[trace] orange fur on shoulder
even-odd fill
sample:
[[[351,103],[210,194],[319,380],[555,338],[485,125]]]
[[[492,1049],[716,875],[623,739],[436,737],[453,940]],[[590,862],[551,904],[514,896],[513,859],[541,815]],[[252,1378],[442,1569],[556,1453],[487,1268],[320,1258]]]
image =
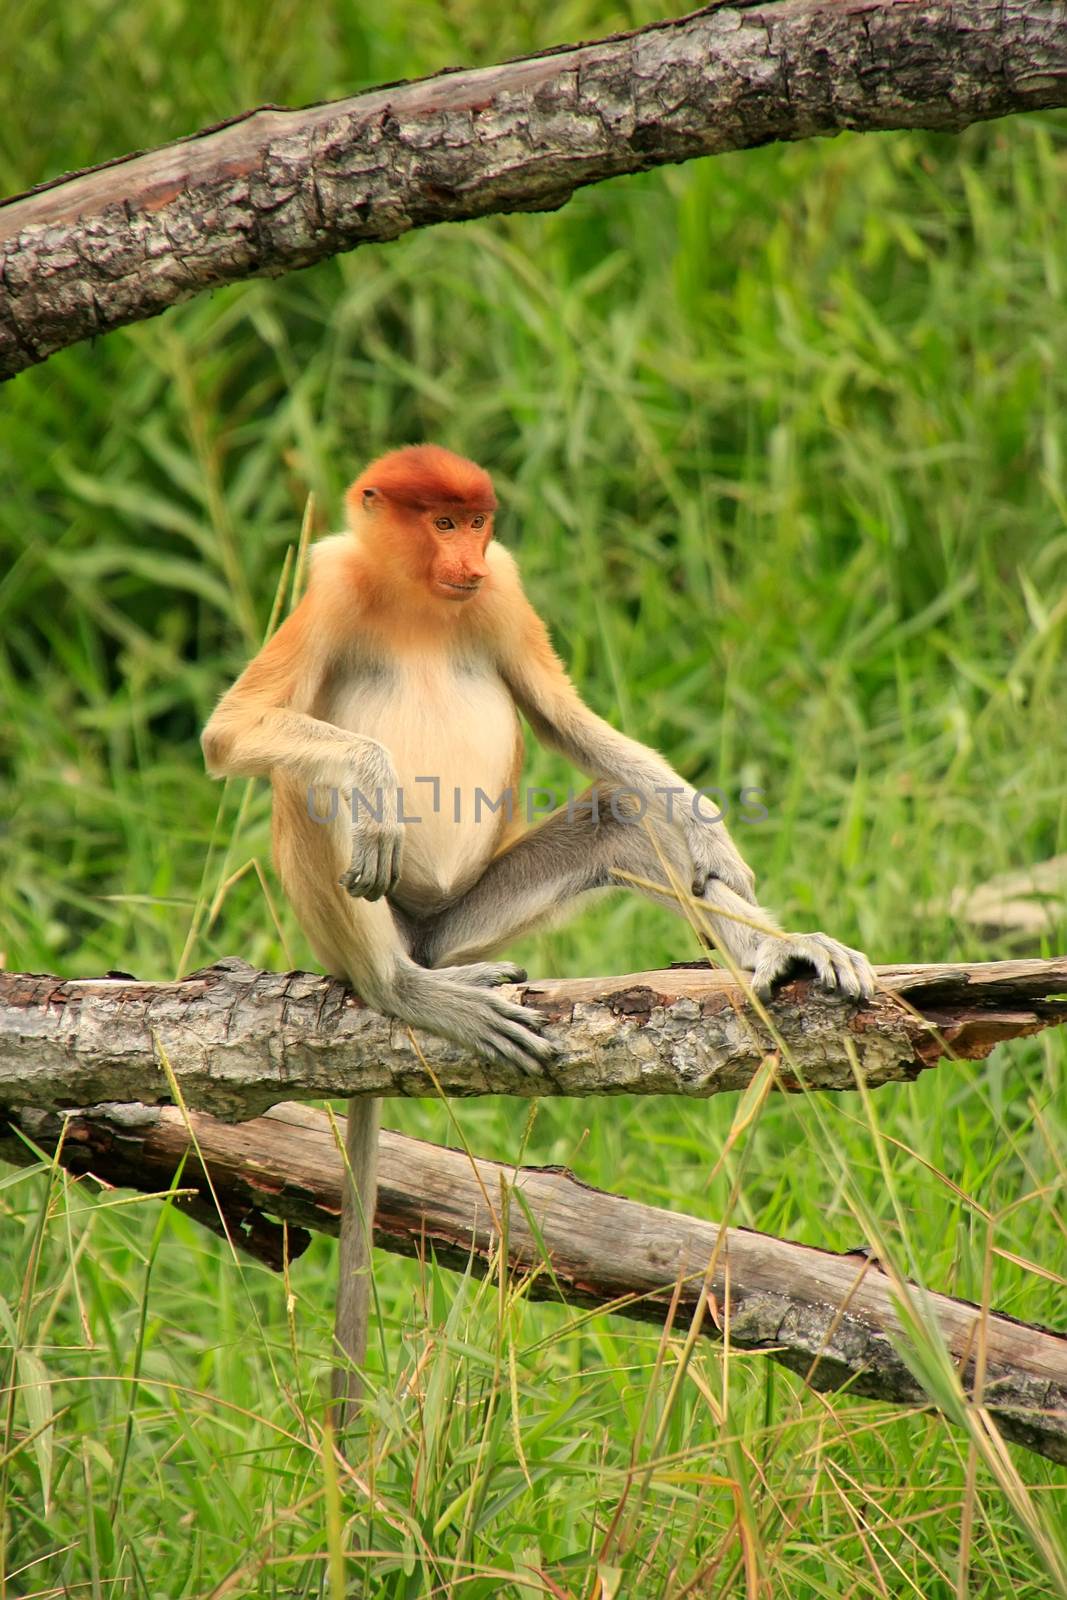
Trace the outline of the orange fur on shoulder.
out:
[[[543,678],[545,682],[559,685],[561,680],[572,693],[565,669],[551,642],[547,628],[525,593],[516,561],[508,550],[494,544],[487,553],[491,577],[485,593],[479,597],[480,609],[471,608],[471,623],[485,636],[498,660],[512,669],[519,666]]]
[[[274,707],[285,707],[292,704],[301,680],[308,673],[308,664],[318,655],[319,647],[316,608],[309,594],[282,624],[248,665],[224,698],[224,705],[230,701]]]

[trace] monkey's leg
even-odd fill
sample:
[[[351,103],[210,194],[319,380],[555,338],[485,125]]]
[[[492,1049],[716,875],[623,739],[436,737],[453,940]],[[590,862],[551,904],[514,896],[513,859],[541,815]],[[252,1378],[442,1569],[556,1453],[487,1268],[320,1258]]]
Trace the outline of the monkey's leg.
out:
[[[473,888],[413,932],[412,955],[429,966],[478,960],[558,915],[572,901],[594,890],[627,886],[628,876],[645,882],[629,886],[690,919],[702,934],[709,934],[731,963],[752,973],[756,992],[766,995],[796,968],[812,968],[822,984],[855,995],[873,992],[874,977],[865,957],[823,934],[784,935],[770,913],[744,899],[717,879],[710,880],[698,902],[691,904],[689,854],[680,827],[650,807],[643,818],[627,814],[622,803],[611,809],[611,789],[597,786],[532,829],[496,857]]]
[[[479,881],[443,910],[411,927],[412,953],[417,961],[436,968],[455,962],[473,962],[572,908],[572,902],[594,891],[627,886],[619,871],[663,885],[663,891],[642,891],[678,910],[679,904],[671,889],[671,877],[687,892],[691,876],[681,832],[659,817],[652,821],[653,837],[638,817],[627,815],[621,800],[613,811],[611,787],[596,785],[519,837],[490,862]]]
[[[339,883],[345,858],[344,840],[309,819],[301,793],[276,782],[274,815],[289,824],[276,832],[276,860],[288,896],[319,957],[328,970],[350,983],[368,1005],[405,1023],[453,1039],[476,1052],[534,1073],[556,1053],[553,1044],[540,1037],[541,1019],[488,987],[482,971],[455,974],[427,971],[412,960],[402,928],[386,901],[354,895],[352,882]],[[350,1180],[346,1181],[342,1214],[335,1330],[340,1360],[334,1377],[339,1426],[352,1417],[360,1395],[359,1369],[365,1361],[371,1294],[371,1245],[376,1202],[376,1160],[381,1106],[377,1099],[360,1097],[349,1100],[346,1149]],[[509,968],[503,977],[514,976],[518,969]]]

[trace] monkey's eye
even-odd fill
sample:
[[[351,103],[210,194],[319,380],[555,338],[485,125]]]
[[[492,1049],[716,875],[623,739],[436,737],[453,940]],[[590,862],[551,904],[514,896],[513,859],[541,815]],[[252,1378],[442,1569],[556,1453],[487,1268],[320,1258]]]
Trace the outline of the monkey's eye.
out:
[[[436,529],[442,532],[454,531],[455,527],[454,521],[450,517],[444,516],[434,518],[434,525]]]
[[[479,530],[484,527],[486,519],[484,515],[480,514],[471,519],[471,528],[475,530]]]

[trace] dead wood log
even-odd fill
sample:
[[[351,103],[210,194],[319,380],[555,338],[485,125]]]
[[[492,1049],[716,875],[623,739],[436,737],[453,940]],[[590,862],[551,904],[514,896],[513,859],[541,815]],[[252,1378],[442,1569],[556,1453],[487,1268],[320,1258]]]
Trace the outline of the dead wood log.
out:
[[[1026,867],[999,874],[975,887],[960,884],[945,898],[931,907],[932,914],[951,917],[975,930],[985,939],[1009,937],[1017,944],[1024,941],[1037,948],[1042,938],[1053,938],[1067,917],[1067,854],[1061,854]]]
[[[745,1350],[764,1351],[822,1391],[847,1387],[852,1393],[906,1405],[929,1403],[899,1351],[908,1342],[894,1301],[901,1288],[862,1255],[843,1255],[629,1201],[584,1185],[563,1168],[517,1169],[386,1131],[381,1135],[375,1243],[408,1256],[432,1252],[445,1265],[485,1272],[499,1247],[504,1206],[509,1270],[518,1278],[528,1277],[531,1296],[609,1310],[662,1326],[680,1284],[673,1325],[684,1333],[703,1293],[711,1292],[701,1331]],[[223,1231],[212,1188],[231,1238],[276,1268],[307,1246],[308,1228],[336,1234],[341,1204],[343,1163],[325,1112],[285,1103],[237,1128],[195,1112],[189,1121],[212,1181],[209,1189],[180,1110],[137,1105],[99,1106],[68,1115],[32,1110],[0,1115],[0,1157],[23,1165],[35,1159],[20,1131],[74,1174],[91,1174],[110,1184],[156,1192],[170,1185],[183,1159],[181,1205],[217,1232]],[[987,1365],[981,1398],[1006,1436],[1056,1461],[1067,1461],[1067,1337],[943,1295],[922,1297],[968,1387],[974,1382],[974,1358],[983,1338]]]
[[[1022,1037],[1067,1020],[1067,958],[958,965],[899,966],[879,968],[882,991],[866,1003],[828,996],[803,979],[784,986],[769,1009],[770,1029],[728,973],[702,965],[620,976],[532,982],[512,989],[515,998],[548,1016],[562,1056],[543,1076],[487,1064],[440,1039],[417,1034],[369,1009],[339,982],[307,973],[269,974],[229,959],[176,983],[140,982],[127,976],[74,979],[0,972],[0,1105],[58,1108],[111,1101],[165,1104],[173,1098],[166,1062],[187,1104],[228,1120],[247,1120],[284,1098],[509,1094],[523,1096],[669,1093],[699,1098],[746,1087],[771,1052],[778,1052],[781,1089],[854,1090],[857,1071],[868,1086],[912,1079],[944,1057],[983,1059],[1000,1040]]]
[[[496,213],[556,209],[580,186],[698,156],[855,129],[960,129],[977,120],[1067,104],[1067,30],[1062,0],[778,0],[735,0],[629,33],[475,71],[451,72],[300,110],[264,106],[167,146],[54,180],[0,206],[0,380],[71,344],[153,315],[202,290],[252,276],[283,274],[367,242],[390,240],[415,227]]]

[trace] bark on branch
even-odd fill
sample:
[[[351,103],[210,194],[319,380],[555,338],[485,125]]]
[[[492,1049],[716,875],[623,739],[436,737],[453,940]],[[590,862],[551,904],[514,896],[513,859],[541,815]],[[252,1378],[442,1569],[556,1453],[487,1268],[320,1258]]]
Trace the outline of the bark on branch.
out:
[[[450,72],[298,111],[266,106],[172,144],[56,180],[0,205],[0,380],[69,345],[152,315],[207,288],[253,276],[282,274],[368,242],[388,241],[413,228],[500,212],[558,209],[580,186],[693,157],[853,129],[962,129],[973,121],[1067,103],[1067,14],[1062,0],[739,0],[629,33],[476,71]]]
[[[433,1252],[445,1265],[486,1271],[499,1250],[505,1206],[508,1267],[538,1297],[605,1309],[662,1326],[677,1295],[672,1324],[683,1333],[695,1312],[703,1315],[702,1332],[742,1349],[766,1352],[821,1390],[838,1389],[906,1405],[930,1403],[899,1352],[909,1343],[896,1303],[911,1292],[860,1255],[842,1255],[628,1201],[592,1188],[561,1168],[518,1169],[386,1132],[380,1146],[376,1244],[405,1255]],[[230,1237],[275,1267],[307,1246],[307,1228],[337,1233],[343,1166],[326,1114],[300,1105],[282,1105],[239,1129],[194,1112],[188,1121],[212,1181],[209,1188],[184,1118],[176,1108],[96,1106],[69,1116],[30,1111],[0,1115],[0,1157],[25,1165],[35,1159],[19,1130],[75,1174],[91,1173],[107,1183],[156,1192],[169,1186],[184,1157],[179,1204],[216,1231],[223,1231],[214,1191]],[[968,1394],[974,1387],[974,1357],[984,1347],[987,1368],[980,1397],[1007,1436],[1056,1461],[1067,1461],[1067,1337],[942,1295],[926,1294],[920,1304],[942,1334]]]
[[[123,976],[83,980],[0,972],[0,1105],[54,1109],[112,1101],[163,1104],[173,1099],[172,1074],[186,1103],[230,1121],[245,1121],[285,1098],[508,1094],[524,1096],[670,1093],[700,1098],[746,1086],[770,1054],[778,1053],[778,1087],[854,1090],[858,1074],[870,1087],[912,1078],[944,1057],[983,1059],[1000,1040],[1022,1037],[1067,1020],[1067,957],[1048,960],[879,968],[882,991],[866,1003],[830,997],[802,979],[783,987],[764,1018],[728,974],[704,965],[622,976],[528,983],[512,989],[513,997],[546,1016],[562,1052],[558,1065],[537,1076],[486,1064],[443,1041],[411,1031],[369,1009],[338,981],[305,973],[267,974],[231,958],[176,983],[147,983]]]

